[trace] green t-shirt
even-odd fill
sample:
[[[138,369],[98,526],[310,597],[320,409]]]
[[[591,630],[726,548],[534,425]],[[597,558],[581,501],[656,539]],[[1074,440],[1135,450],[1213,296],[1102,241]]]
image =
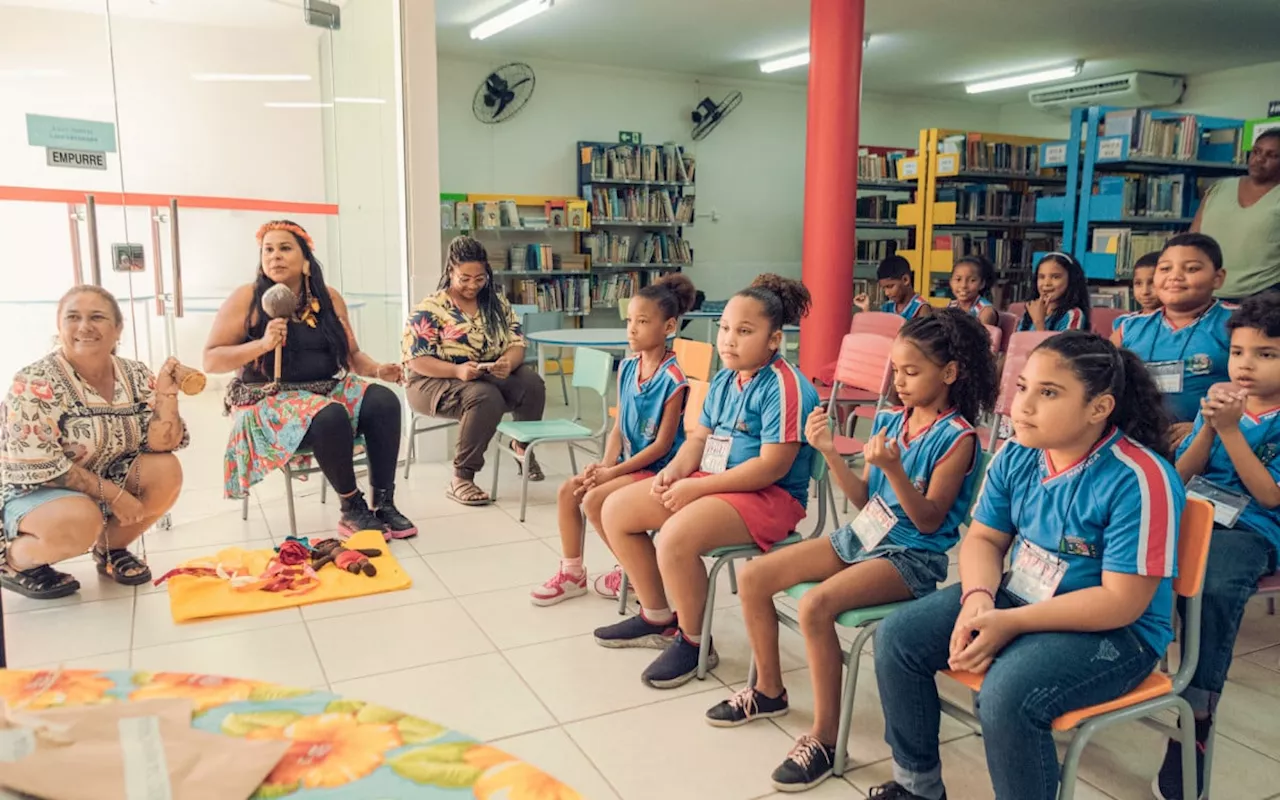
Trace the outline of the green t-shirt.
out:
[[[1240,178],[1229,178],[1218,182],[1206,193],[1200,231],[1214,238],[1222,248],[1226,276],[1223,286],[1216,292],[1221,297],[1240,298],[1256,293],[1280,282],[1280,188],[1274,188],[1248,208],[1240,207],[1238,192]]]

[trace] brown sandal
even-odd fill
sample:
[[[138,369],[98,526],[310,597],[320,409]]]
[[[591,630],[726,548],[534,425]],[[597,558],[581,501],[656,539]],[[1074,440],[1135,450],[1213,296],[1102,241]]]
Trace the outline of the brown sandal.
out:
[[[482,506],[491,504],[494,500],[472,480],[465,480],[455,479],[457,483],[452,483],[446,490],[446,496],[458,503],[467,506]]]
[[[95,546],[91,553],[100,574],[122,585],[135,586],[150,582],[153,575],[148,566],[127,549],[119,548],[104,551]]]
[[[545,476],[535,457],[531,453],[528,457],[528,465],[529,479],[532,483],[544,480]],[[517,449],[517,443],[513,441],[510,444],[510,449],[518,456],[524,457]],[[518,474],[522,474],[523,470],[522,463],[518,460],[516,463]]]
[[[32,599],[42,600],[66,597],[79,591],[81,584],[74,576],[56,570],[49,565],[42,565],[26,570],[17,570],[8,564],[4,546],[0,546],[0,586]]]

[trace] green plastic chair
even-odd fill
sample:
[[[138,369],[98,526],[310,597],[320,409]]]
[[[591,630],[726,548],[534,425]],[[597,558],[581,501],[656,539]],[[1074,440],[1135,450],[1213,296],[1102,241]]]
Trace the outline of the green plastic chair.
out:
[[[310,457],[312,461],[310,467],[293,467],[288,460],[280,468],[286,479],[286,496],[291,534],[296,537],[298,533],[297,529],[292,484],[295,480],[301,481],[314,474],[322,474],[322,470],[315,459],[312,449],[300,449],[294,453],[294,457]],[[367,453],[363,436],[355,436],[353,446],[356,450],[353,460],[353,466],[359,468],[368,466]],[[320,502],[324,505],[327,501],[328,479],[321,477]],[[242,500],[242,520],[247,520],[249,512],[249,496],[247,492]]]
[[[495,459],[491,498],[497,500],[500,465],[505,453],[522,465],[522,487],[519,521],[524,522],[526,511],[529,475],[527,462],[539,444],[562,443],[567,446],[572,470],[577,472],[574,448],[578,447],[597,457],[604,451],[604,437],[610,422],[607,410],[607,396],[612,377],[613,357],[604,351],[577,346],[574,351],[574,370],[572,384],[574,390],[575,419],[581,418],[577,408],[579,390],[587,389],[599,396],[601,425],[596,431],[571,420],[504,421],[499,424],[494,441],[497,451]],[[525,444],[525,453],[519,456],[507,445],[511,440]],[[588,441],[595,443],[596,449],[583,447],[581,443]]]
[[[841,696],[841,706],[833,771],[836,776],[842,775],[847,766],[847,746],[851,728],[851,719],[857,687],[860,655],[866,642],[873,634],[879,623],[890,614],[913,601],[903,601],[848,610],[836,616],[836,625],[857,630],[854,641],[847,651],[842,648],[845,667],[845,681]],[[804,582],[785,590],[786,594],[798,602],[809,591],[818,586],[818,582]],[[791,616],[788,609],[775,608],[779,621],[797,633],[801,633],[799,619]],[[987,468],[992,457],[990,453],[980,452],[977,480],[977,486],[981,486]],[[754,659],[749,666],[748,685],[754,685],[755,679]],[[966,526],[972,522],[972,505],[965,521]]]

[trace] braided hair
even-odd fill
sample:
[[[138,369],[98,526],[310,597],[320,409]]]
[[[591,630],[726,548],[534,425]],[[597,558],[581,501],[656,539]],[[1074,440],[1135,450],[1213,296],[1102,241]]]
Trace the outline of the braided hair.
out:
[[[477,304],[488,331],[505,330],[507,323],[501,296],[495,289],[493,271],[489,263],[486,250],[480,242],[470,236],[460,235],[450,240],[445,268],[442,273],[437,289],[446,290],[450,286],[453,268],[465,263],[479,263],[483,265],[486,275],[486,283],[477,295]]]
[[[771,273],[765,273],[757,276],[748,288],[739,291],[737,295],[753,299],[760,303],[770,321],[770,333],[776,332],[785,326],[798,324],[801,318],[807,315],[812,302],[810,292],[803,283]]]
[[[1128,436],[1171,462],[1172,454],[1168,439],[1169,419],[1162,396],[1142,360],[1130,350],[1116,347],[1107,339],[1085,331],[1067,331],[1046,339],[1033,352],[1044,350],[1055,354],[1068,366],[1085,387],[1086,398],[1090,400],[1102,394],[1111,394],[1116,402],[1108,422],[1116,426]]]
[[[637,296],[655,303],[663,314],[664,320],[677,318],[691,310],[696,300],[696,290],[691,280],[681,273],[672,273],[640,289]]]
[[[956,362],[956,378],[949,388],[949,399],[967,421],[976,426],[982,413],[994,408],[998,386],[994,356],[992,355],[990,334],[977,318],[957,308],[938,309],[931,315],[917,317],[907,322],[899,331],[899,338],[914,344],[934,363],[940,366]]]

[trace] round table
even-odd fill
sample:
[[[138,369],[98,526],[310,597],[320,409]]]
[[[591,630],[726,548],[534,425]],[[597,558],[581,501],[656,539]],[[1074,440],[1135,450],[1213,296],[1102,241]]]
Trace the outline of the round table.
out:
[[[495,800],[511,797],[579,798],[575,792],[531,765],[442,725],[390,709],[320,691],[285,687],[256,681],[186,673],[77,670],[50,671],[0,670],[0,699],[31,712],[49,708],[146,699],[188,698],[195,703],[194,729],[234,736],[288,740],[294,743],[262,785],[257,796],[295,800],[342,797],[346,800],[386,800],[390,798],[419,798]]]
[[[537,358],[539,374],[546,379],[544,347],[576,347],[581,346],[609,350],[628,350],[627,328],[569,328],[525,333],[524,338],[535,343],[537,347],[535,354]]]

